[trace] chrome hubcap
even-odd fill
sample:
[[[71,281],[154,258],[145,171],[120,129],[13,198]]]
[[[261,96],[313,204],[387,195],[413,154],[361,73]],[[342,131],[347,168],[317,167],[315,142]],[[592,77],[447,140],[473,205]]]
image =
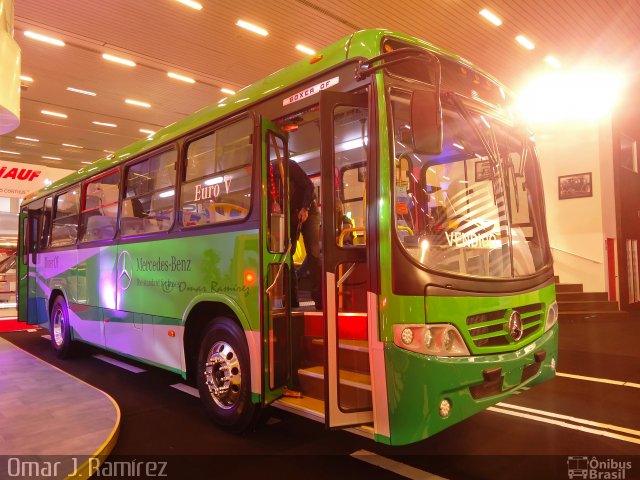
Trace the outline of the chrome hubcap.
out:
[[[228,343],[221,341],[215,343],[208,353],[204,374],[206,384],[213,399],[218,406],[224,409],[229,409],[235,406],[239,398],[242,378],[239,360],[234,351]]]
[[[53,322],[53,336],[55,344],[59,347],[62,346],[64,339],[64,326],[63,313],[61,309],[57,309],[54,313]]]

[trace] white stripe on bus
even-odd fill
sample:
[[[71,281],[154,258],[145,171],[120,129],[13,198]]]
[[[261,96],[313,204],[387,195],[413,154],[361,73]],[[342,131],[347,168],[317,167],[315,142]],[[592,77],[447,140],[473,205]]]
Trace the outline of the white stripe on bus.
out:
[[[195,388],[182,383],[177,383],[172,385],[171,386],[171,387],[178,390],[198,398],[200,398],[199,390]]]
[[[366,450],[359,450],[350,454],[351,457],[392,472],[403,477],[415,480],[445,480],[444,478],[431,473],[374,453]]]
[[[126,363],[112,358],[101,354],[97,354],[92,356],[93,357],[104,362],[108,363],[136,374],[139,373],[145,372],[146,370]]]
[[[609,379],[594,377],[585,376],[565,373],[556,372],[556,375],[560,377],[582,380],[600,383],[604,383],[609,384],[634,388],[640,388],[640,383],[627,382]]]
[[[544,417],[506,409],[493,407],[490,407],[486,410],[490,411],[518,417],[549,424],[555,425],[560,427],[611,438],[636,444],[640,444],[640,438],[636,438],[624,435],[622,435],[581,425],[575,425],[562,421]]]

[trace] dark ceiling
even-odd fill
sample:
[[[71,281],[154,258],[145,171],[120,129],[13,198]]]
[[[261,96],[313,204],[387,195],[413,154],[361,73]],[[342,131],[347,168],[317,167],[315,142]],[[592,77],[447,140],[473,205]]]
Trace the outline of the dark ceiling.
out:
[[[0,153],[2,159],[73,169],[145,136],[139,129],[156,130],[224,97],[221,88],[239,89],[305,56],[294,48],[299,42],[317,50],[360,28],[384,27],[417,36],[464,57],[496,76],[517,92],[533,75],[553,69],[543,60],[548,54],[557,57],[564,71],[585,65],[632,75],[640,71],[640,1],[615,0],[507,1],[444,0],[395,2],[339,0],[279,0],[228,2],[201,0],[202,10],[192,9],[175,0],[15,0],[15,37],[22,49],[22,73],[34,79],[24,83],[20,129],[0,137],[0,148],[21,153],[13,156]],[[26,29],[62,39],[67,45],[59,48],[24,37]],[[268,29],[269,35],[263,38],[234,25],[241,18]],[[132,68],[102,60],[103,52],[134,60],[138,65]],[[497,28],[477,13],[487,7],[504,21]],[[535,50],[526,50],[515,41],[516,35],[524,35],[536,44]],[[195,85],[166,77],[170,70],[196,79]],[[150,103],[149,109],[123,103],[126,97]],[[66,119],[44,116],[42,110],[60,111],[68,115]],[[95,97],[66,91],[67,86],[95,92]],[[40,143],[18,140],[15,136],[40,139]],[[92,123],[97,121],[117,125],[112,127]],[[43,156],[57,157],[63,160],[46,160]],[[85,148],[65,147],[64,143]]]

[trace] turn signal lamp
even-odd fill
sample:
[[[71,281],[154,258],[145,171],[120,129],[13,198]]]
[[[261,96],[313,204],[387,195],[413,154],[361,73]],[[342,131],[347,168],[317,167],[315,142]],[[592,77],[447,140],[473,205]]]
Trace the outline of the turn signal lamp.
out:
[[[169,330],[168,332],[168,336],[173,338],[174,337],[176,336],[176,332],[173,330]]]
[[[437,356],[469,356],[470,353],[462,337],[455,326],[448,324],[431,324],[427,325],[423,324],[413,324],[407,325],[399,324],[394,326],[394,342],[398,347],[418,353]]]
[[[447,399],[443,399],[440,403],[439,408],[439,412],[440,416],[444,418],[448,417],[451,411],[451,404],[449,400]]]
[[[414,337],[413,332],[410,328],[404,328],[402,331],[401,337],[402,343],[406,345],[410,345],[413,341]]]
[[[323,55],[321,54],[319,54],[311,58],[310,63],[310,64],[314,64],[318,62],[323,59]]]
[[[255,283],[256,279],[256,274],[252,271],[249,270],[244,272],[244,282],[245,286],[251,286]]]

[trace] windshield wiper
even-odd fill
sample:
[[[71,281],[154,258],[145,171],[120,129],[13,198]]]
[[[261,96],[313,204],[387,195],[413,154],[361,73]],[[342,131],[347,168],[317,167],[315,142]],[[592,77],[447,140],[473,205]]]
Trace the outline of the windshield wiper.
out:
[[[466,120],[482,144],[487,153],[490,160],[495,166],[499,166],[499,161],[493,150],[493,149],[488,140],[482,133],[473,119],[469,111],[456,93],[449,91],[443,94],[444,97],[452,103],[464,120]]]
[[[496,181],[496,171],[500,172],[500,164],[499,159],[494,151],[489,139],[482,133],[466,107],[457,94],[452,91],[444,92],[444,98],[448,100],[456,109],[461,116],[469,125],[485,150],[491,163],[491,167],[490,171],[493,189],[494,202],[497,206],[498,199],[497,192],[502,190]]]

